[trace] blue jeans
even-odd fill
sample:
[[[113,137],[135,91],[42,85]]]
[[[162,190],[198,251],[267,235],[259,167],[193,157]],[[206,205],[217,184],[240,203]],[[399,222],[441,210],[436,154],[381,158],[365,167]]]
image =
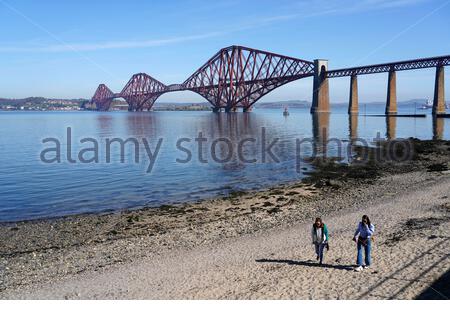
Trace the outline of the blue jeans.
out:
[[[321,244],[315,243],[315,249],[316,253],[319,257],[319,262],[322,263],[323,259],[323,255],[324,249],[326,245],[326,243],[319,243]]]
[[[371,262],[371,241],[369,237],[366,241],[366,245],[364,245],[359,241],[358,240],[357,247],[357,264],[358,266],[362,266],[363,265],[362,260],[362,252],[364,247],[365,257],[365,264],[366,266],[370,266]]]

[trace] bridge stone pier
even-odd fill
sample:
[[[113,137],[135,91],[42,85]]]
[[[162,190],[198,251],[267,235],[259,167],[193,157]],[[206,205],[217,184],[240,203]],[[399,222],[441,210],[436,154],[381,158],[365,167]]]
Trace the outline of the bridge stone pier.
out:
[[[328,60],[320,59],[316,59],[314,62],[314,68],[313,91],[313,97],[311,109],[311,113],[322,112],[330,112],[329,95],[329,89],[327,73],[328,69]]]
[[[441,114],[445,114],[445,104],[444,83],[444,65],[440,65],[436,67],[435,85],[434,92],[434,97],[432,113],[435,115]]]
[[[397,114],[397,105],[396,84],[396,71],[394,70],[390,70],[388,74],[388,78],[387,97],[385,114],[388,115],[393,115]]]
[[[355,75],[351,75],[350,80],[350,87],[349,104],[348,113],[351,114],[358,114],[359,110],[358,105],[358,90],[357,75],[353,74]]]

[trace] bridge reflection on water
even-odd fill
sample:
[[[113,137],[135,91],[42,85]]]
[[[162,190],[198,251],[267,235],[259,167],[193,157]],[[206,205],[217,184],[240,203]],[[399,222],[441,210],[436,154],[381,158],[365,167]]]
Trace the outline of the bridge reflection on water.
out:
[[[296,165],[296,139],[307,140],[298,154],[302,160],[316,154],[334,157],[338,155],[336,139],[342,142],[343,148],[357,144],[363,139],[371,144],[376,137],[389,138],[450,139],[450,118],[427,118],[383,117],[348,115],[345,108],[338,108],[329,113],[310,114],[309,110],[292,108],[289,116],[284,117],[281,109],[260,109],[250,113],[217,113],[196,111],[184,112],[111,112],[107,113],[71,112],[62,113],[54,112],[9,112],[2,115],[4,121],[0,127],[0,137],[2,145],[9,152],[0,154],[0,171],[4,183],[0,184],[0,221],[23,219],[128,208],[182,201],[194,201],[239,189],[245,190],[263,188],[300,179],[308,172],[314,169],[308,161],[302,161],[300,171]],[[72,127],[72,155],[75,160],[78,150],[92,146],[80,143],[81,138],[89,137],[97,140],[101,149],[99,163],[68,163],[64,148],[61,156],[61,162],[45,166],[37,157],[45,146],[41,142],[44,137],[55,137],[61,141],[61,147],[65,148],[66,129]],[[120,162],[120,148],[112,148],[111,163],[105,163],[104,154],[106,138],[134,138],[140,141],[145,138],[149,141],[153,151],[159,138],[165,139],[151,174],[146,173],[149,161],[141,144],[140,162],[136,163],[132,148],[126,148],[125,163]],[[263,160],[263,135],[266,145],[277,139],[273,152],[277,162],[268,153]],[[207,141],[200,151],[196,139],[200,132]],[[177,148],[177,140],[186,139],[181,145],[190,150],[191,156]],[[377,114],[380,105],[367,108],[370,113]],[[342,161],[348,161],[349,154],[344,152]],[[211,155],[211,146],[215,143],[215,152]],[[176,159],[187,160],[177,163]]]
[[[292,160],[296,148],[295,139],[310,140],[310,144],[302,150],[302,156],[307,158],[311,155],[338,157],[345,161],[349,160],[345,150],[339,154],[335,143],[341,141],[343,150],[349,145],[361,144],[372,145],[376,139],[383,139],[390,140],[415,136],[415,132],[410,131],[405,136],[405,128],[415,126],[416,121],[421,121],[417,128],[423,133],[422,123],[427,122],[433,122],[428,135],[429,139],[444,139],[445,120],[449,123],[448,119],[435,117],[417,120],[413,118],[381,117],[374,117],[370,115],[317,113],[313,114],[306,113],[302,116],[310,119],[307,126],[308,119],[304,119],[300,124],[301,128],[296,134],[294,127],[289,128],[289,135],[284,134],[282,126],[271,123],[270,118],[262,117],[257,113],[224,113],[208,114],[193,121],[189,119],[196,114],[191,112],[181,113],[191,125],[182,129],[183,134],[170,132],[164,129],[172,126],[165,123],[166,117],[160,117],[159,113],[128,113],[125,118],[125,125],[128,137],[154,139],[161,137],[170,141],[169,145],[175,148],[175,138],[181,138],[190,139],[188,144],[193,154],[193,161],[198,161],[196,154],[202,152],[200,163],[206,163],[211,162],[211,156],[208,152],[213,149],[215,153],[212,162],[216,162],[224,170],[236,170],[243,169],[253,163],[257,164],[263,160],[258,157],[262,152],[261,137],[263,129],[267,145],[276,138],[281,141],[274,147],[277,160],[284,162]],[[110,136],[114,131],[113,126],[113,118],[109,115],[101,114],[98,118],[99,131],[105,133]],[[201,151],[197,150],[196,140],[200,132],[205,143]],[[372,130],[369,135],[367,123],[377,123],[376,130]],[[397,136],[397,126],[400,125],[402,134]],[[343,124],[344,120],[348,122],[347,131]],[[289,118],[285,118],[285,123],[292,123]],[[268,156],[267,162],[274,162],[272,158]],[[256,159],[250,162],[246,159]],[[310,130],[305,129],[310,125]]]
[[[444,139],[444,118],[439,118],[433,117],[433,139],[436,140],[440,140]]]
[[[316,114],[311,114],[312,122],[312,134],[314,139],[317,143],[322,142],[322,146],[318,146],[318,151],[323,151],[319,148],[323,148],[323,142],[329,139],[330,125],[330,113],[318,113]],[[358,133],[358,124],[361,118],[365,118],[365,116],[360,116],[353,114],[348,114],[348,138],[350,142],[354,142],[359,138]],[[385,134],[384,139],[391,140],[398,138],[396,133],[397,131],[397,125],[398,117],[384,117],[385,121]],[[432,117],[432,140],[440,140],[444,139],[444,127],[445,119],[443,118]],[[408,137],[399,137],[403,139]]]
[[[202,117],[195,122],[189,132],[203,132],[208,139],[226,138],[237,145],[243,137],[257,137],[261,129],[261,125],[270,127],[271,123],[261,123],[260,118],[256,119],[254,114],[246,113],[242,114],[230,113],[232,114],[220,113],[212,115],[213,122],[210,117]],[[131,113],[126,116],[126,124],[128,135],[136,138],[145,137],[156,137],[166,124],[161,123],[161,117],[154,113]],[[318,145],[318,152],[323,146],[323,142],[330,138],[330,118],[333,116],[329,113],[304,114],[304,116],[310,118],[311,128],[311,136]],[[348,137],[335,135],[331,132],[332,138],[344,139],[348,138],[349,141],[354,141],[360,138],[368,138],[367,133],[362,136],[358,135],[359,126],[362,121],[366,122],[370,115],[366,115],[350,114],[347,116],[340,114],[340,120],[347,119],[348,123]],[[406,121],[408,127],[417,120],[393,117],[384,117],[378,119],[378,124],[382,118],[385,124],[384,130],[379,126],[381,137],[390,140],[398,138],[407,138],[407,136],[397,137],[397,129],[398,121]],[[106,114],[104,113],[97,116],[97,123],[100,131],[105,136],[113,134],[116,130],[114,120],[114,114]],[[428,119],[421,119],[421,121],[432,121],[432,128],[429,137],[435,140],[444,139],[444,135],[445,121],[450,122],[444,118],[429,117]],[[273,132],[267,138],[274,138]],[[304,127],[305,120],[300,125]]]

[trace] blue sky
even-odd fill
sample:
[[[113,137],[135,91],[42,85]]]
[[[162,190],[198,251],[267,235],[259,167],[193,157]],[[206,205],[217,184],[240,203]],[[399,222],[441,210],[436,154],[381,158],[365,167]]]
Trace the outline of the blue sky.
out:
[[[182,82],[219,49],[234,44],[242,45],[311,60],[318,58],[329,59],[329,69],[422,57],[450,54],[450,0],[365,0],[241,1],[234,0],[202,1],[195,0],[181,1],[24,1],[0,0],[0,97],[19,98],[29,96],[39,96],[68,98],[91,97],[99,83],[105,83],[115,92],[120,91],[133,73],[145,72],[167,84]],[[434,76],[434,70],[426,70],[402,72],[397,75],[399,100],[432,97]],[[260,101],[300,99],[311,100],[312,79],[302,79],[275,90]],[[361,102],[384,101],[387,74],[360,77],[359,87]],[[348,100],[349,79],[343,78],[330,81],[330,94],[332,102],[344,102]],[[202,97],[190,92],[164,94],[158,101],[191,102],[204,101]],[[447,80],[446,93],[450,91]]]

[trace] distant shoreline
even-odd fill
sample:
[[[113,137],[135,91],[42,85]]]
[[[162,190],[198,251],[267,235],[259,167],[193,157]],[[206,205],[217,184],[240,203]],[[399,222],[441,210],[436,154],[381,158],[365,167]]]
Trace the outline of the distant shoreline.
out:
[[[61,109],[47,110],[27,109],[23,110],[17,109],[3,109],[2,110],[0,106],[0,112],[99,112],[103,113],[108,112],[129,112],[125,109],[119,109],[104,111],[100,111],[92,109]],[[290,110],[301,109],[310,110],[310,105],[288,105],[278,104],[280,105],[262,106],[254,106],[254,110],[269,110],[273,109],[282,110],[287,106]],[[141,111],[145,113],[149,112],[170,111],[212,111],[212,107],[198,108],[166,108],[156,107],[149,111]],[[346,109],[348,106],[344,103],[332,103],[330,108],[339,108]],[[385,104],[380,102],[381,103],[361,103],[360,106],[363,109],[365,105],[372,106],[382,106]],[[399,108],[405,107],[409,107],[414,103],[403,102],[399,102],[398,105]],[[420,111],[425,111],[421,109]]]
[[[74,99],[63,99],[36,97],[29,97],[21,99],[14,99],[0,98],[0,111],[97,111],[90,108],[89,100],[80,98]],[[213,108],[208,102],[199,102],[198,103],[188,102],[183,103],[177,102],[156,102],[153,109],[155,111],[159,110],[162,111],[209,111]],[[311,101],[301,100],[288,100],[286,101],[264,102],[259,102],[254,105],[254,109],[279,109],[287,106],[290,108],[303,108],[308,109],[311,105]],[[402,101],[397,102],[399,106],[406,105],[423,105],[428,99],[411,99]],[[125,102],[116,100],[112,105],[111,109],[122,109],[116,111],[127,111],[127,105],[123,104]],[[385,105],[385,102],[379,101],[373,102],[360,102],[359,106],[370,105]],[[331,104],[332,107],[348,107],[348,102],[336,102]]]

